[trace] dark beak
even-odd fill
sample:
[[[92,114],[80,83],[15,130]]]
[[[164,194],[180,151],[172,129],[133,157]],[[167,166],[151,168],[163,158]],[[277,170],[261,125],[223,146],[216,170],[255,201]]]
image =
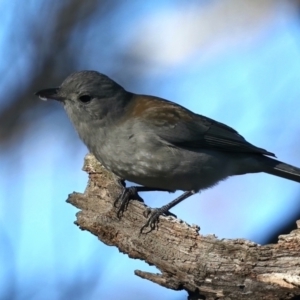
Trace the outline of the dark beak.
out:
[[[51,89],[47,89],[41,90],[35,93],[35,95],[39,97],[40,99],[45,101],[49,99],[52,99],[63,102],[62,101],[65,99],[59,94],[60,89],[58,88],[49,88]]]

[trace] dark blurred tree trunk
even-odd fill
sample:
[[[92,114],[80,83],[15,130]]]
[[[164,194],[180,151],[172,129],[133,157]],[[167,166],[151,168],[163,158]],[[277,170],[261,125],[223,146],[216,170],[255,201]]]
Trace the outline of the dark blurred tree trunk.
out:
[[[101,14],[106,15],[113,11],[118,4],[118,0],[114,3],[108,0],[103,0],[99,1],[93,0],[86,2],[79,0],[71,0],[62,2],[44,2],[45,10],[47,10],[46,18],[42,27],[37,26],[34,22],[26,22],[23,20],[26,25],[26,36],[13,42],[20,43],[13,47],[9,44],[12,56],[18,57],[24,54],[19,50],[26,47],[21,43],[25,41],[31,45],[31,49],[29,65],[27,85],[21,88],[19,87],[20,81],[18,74],[15,74],[15,86],[9,90],[7,94],[1,97],[6,97],[6,104],[0,111],[0,142],[3,147],[6,143],[10,142],[14,144],[18,139],[16,137],[22,135],[36,118],[32,118],[30,122],[24,121],[24,115],[40,103],[33,94],[37,89],[61,82],[64,77],[76,69],[79,59],[79,53],[73,49],[70,44],[70,40],[74,31],[88,20],[96,13],[101,21]],[[16,32],[12,31],[9,39],[14,40]],[[45,116],[41,112],[37,118]],[[23,15],[24,18],[30,18],[26,15]],[[79,43],[82,37],[78,36]],[[42,11],[41,18],[45,16]],[[9,73],[9,67],[6,72]],[[16,20],[12,19],[12,23]]]

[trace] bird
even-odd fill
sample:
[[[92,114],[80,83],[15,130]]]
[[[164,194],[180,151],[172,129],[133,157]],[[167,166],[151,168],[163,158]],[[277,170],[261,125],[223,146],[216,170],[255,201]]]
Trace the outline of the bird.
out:
[[[72,73],[65,79],[59,87],[40,90],[34,94],[43,100],[52,99],[61,103],[74,126],[79,136],[89,150],[104,167],[123,181],[127,180],[138,185],[124,189],[122,195],[116,200],[115,205],[119,204],[118,217],[123,212],[134,195],[146,191],[164,191],[173,192],[179,190],[184,191],[181,195],[169,203],[148,213],[148,220],[141,229],[141,233],[146,227],[155,228],[159,220],[159,216],[169,214],[169,210],[176,205],[194,194],[212,187],[231,176],[263,172],[300,183],[300,169],[296,167],[277,160],[274,154],[262,148],[257,147],[247,141],[234,129],[224,124],[202,115],[195,113],[176,103],[155,96],[136,94],[128,91],[109,77],[96,71],[85,70]]]

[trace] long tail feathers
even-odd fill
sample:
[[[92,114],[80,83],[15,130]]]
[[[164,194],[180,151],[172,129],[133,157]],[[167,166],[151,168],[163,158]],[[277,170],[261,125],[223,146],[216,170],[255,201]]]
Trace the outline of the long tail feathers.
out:
[[[266,157],[262,157],[264,166],[264,170],[263,171],[267,173],[294,181],[299,182],[300,184],[300,168],[295,167],[274,159]]]

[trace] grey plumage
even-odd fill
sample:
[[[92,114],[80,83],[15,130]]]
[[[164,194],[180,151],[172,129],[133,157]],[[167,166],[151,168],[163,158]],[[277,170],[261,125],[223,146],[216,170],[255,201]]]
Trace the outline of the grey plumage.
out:
[[[62,84],[59,88],[44,90],[37,93],[40,97],[55,99],[63,103],[65,109],[80,137],[97,159],[108,169],[123,179],[131,181],[144,186],[168,190],[199,191],[210,187],[230,176],[249,173],[264,172],[281,177],[300,182],[300,169],[271,158],[274,154],[249,143],[236,131],[230,127],[206,117],[196,114],[177,104],[157,97],[142,95],[138,95],[128,92],[122,87],[106,76],[94,71],[82,71],[71,74]]]

